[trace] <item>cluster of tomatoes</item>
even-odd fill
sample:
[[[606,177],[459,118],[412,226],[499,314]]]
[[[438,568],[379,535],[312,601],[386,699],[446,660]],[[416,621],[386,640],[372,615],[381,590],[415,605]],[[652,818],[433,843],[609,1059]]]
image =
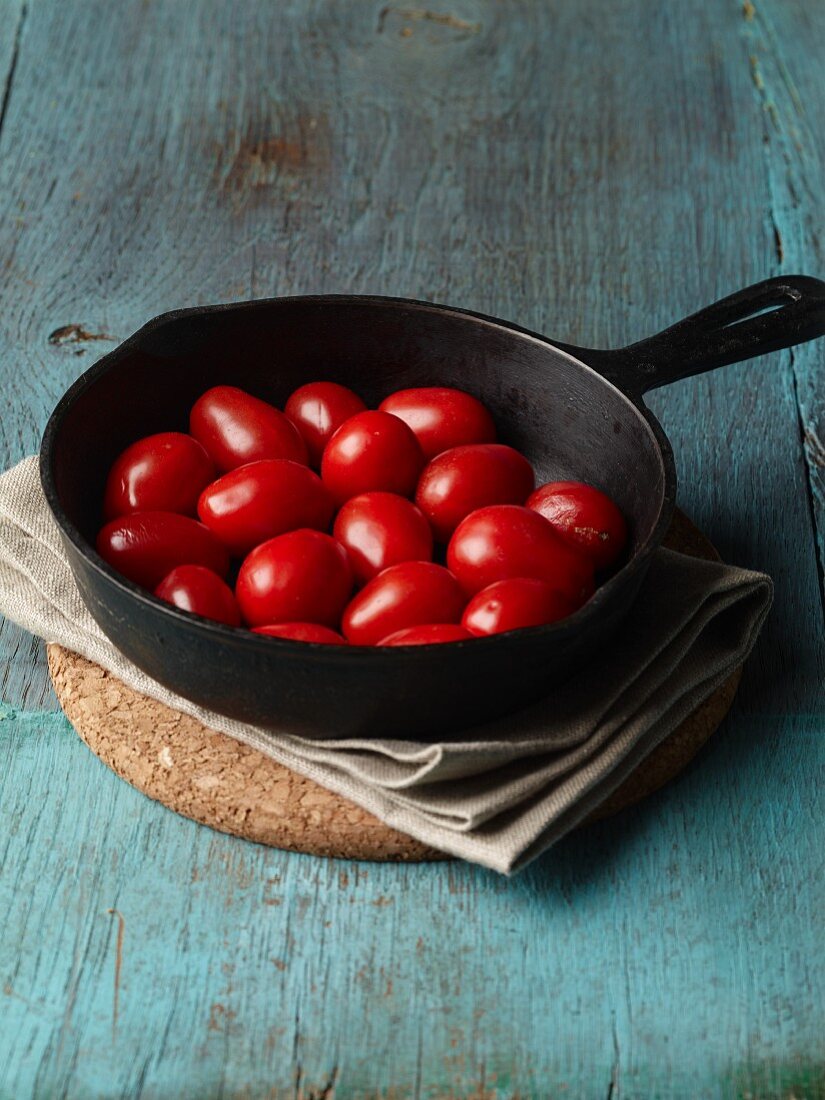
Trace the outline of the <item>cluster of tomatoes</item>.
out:
[[[490,412],[475,397],[456,389],[433,387],[398,390],[371,411],[354,392],[333,382],[313,382],[293,392],[282,411],[238,388],[218,385],[200,396],[190,413],[189,433],[165,432],[137,440],[117,458],[108,474],[97,550],[120,573],[178,607],[232,626],[245,625],[258,633],[316,643],[395,646],[454,641],[554,622],[572,613],[594,592],[596,576],[613,564],[627,540],[624,519],[615,504],[599,490],[578,482],[552,482],[536,489],[533,469],[523,454],[498,442]]]

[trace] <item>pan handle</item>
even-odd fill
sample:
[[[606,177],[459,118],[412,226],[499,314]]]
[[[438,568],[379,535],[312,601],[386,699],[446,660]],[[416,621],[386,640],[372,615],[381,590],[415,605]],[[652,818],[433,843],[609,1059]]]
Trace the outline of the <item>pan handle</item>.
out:
[[[577,356],[631,396],[639,396],[654,388],[726,365],[805,342],[825,334],[825,283],[810,276],[790,275],[768,279],[737,292],[694,314],[652,337],[616,350],[589,350],[557,345]]]

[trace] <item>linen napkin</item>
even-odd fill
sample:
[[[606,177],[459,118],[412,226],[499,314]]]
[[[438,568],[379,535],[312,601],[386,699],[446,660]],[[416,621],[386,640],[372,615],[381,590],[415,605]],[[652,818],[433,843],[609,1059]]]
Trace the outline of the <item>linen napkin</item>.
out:
[[[582,820],[748,656],[771,604],[773,583],[765,575],[660,549],[620,637],[597,663],[529,709],[463,733],[461,742],[432,743],[423,729],[419,741],[397,740],[389,727],[383,740],[340,740],[308,741],[284,731],[255,728],[206,710],[166,689],[131,664],[105,637],[80,600],[54,521],[40,487],[36,457],[30,457],[0,476],[0,613],[48,642],[56,642],[97,663],[139,691],[199,719],[203,724],[259,749],[281,763],[361,805],[388,824],[436,848],[507,874],[524,866]]]

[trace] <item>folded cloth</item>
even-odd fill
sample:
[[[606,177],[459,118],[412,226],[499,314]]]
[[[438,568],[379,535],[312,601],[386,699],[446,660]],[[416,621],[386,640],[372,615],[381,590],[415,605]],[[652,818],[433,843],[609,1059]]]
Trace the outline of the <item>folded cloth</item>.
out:
[[[255,747],[287,767],[352,800],[392,826],[436,848],[507,874],[524,866],[592,812],[749,654],[772,601],[772,582],[765,575],[660,549],[619,639],[597,662],[531,708],[462,734],[462,741],[432,743],[423,729],[420,741],[397,740],[388,728],[385,738],[309,741],[288,733],[246,725],[206,710],[166,689],[129,662],[105,637],[84,606],[76,588],[57,529],[40,487],[36,457],[29,457],[0,477],[0,612],[34,634],[72,650],[102,666],[136,690],[199,719],[205,725]]]

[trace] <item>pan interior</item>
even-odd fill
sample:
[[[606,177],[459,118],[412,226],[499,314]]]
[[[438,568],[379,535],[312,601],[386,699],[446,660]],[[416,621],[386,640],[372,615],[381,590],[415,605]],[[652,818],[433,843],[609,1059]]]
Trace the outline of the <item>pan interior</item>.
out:
[[[666,486],[662,458],[649,425],[630,401],[586,367],[543,342],[507,328],[449,310],[412,303],[344,298],[340,299],[284,299],[190,312],[153,323],[91,370],[64,411],[54,440],[53,469],[59,498],[70,519],[91,542],[101,519],[99,508],[106,472],[120,449],[141,436],[163,430],[186,430],[189,407],[204,390],[215,384],[235,384],[280,406],[298,385],[317,378],[337,381],[355,388],[372,407],[393,390],[408,386],[445,385],[467,389],[487,404],[496,419],[501,440],[521,449],[535,466],[538,483],[558,479],[586,480],[614,497],[629,522],[632,554],[645,544],[658,518]]]

